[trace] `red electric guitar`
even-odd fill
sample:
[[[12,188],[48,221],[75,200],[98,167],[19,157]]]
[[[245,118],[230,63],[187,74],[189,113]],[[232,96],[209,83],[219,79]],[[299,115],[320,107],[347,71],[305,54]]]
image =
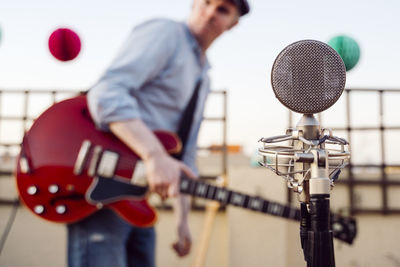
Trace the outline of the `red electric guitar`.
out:
[[[147,187],[135,185],[132,181],[135,174],[135,167],[141,159],[112,134],[98,130],[92,120],[87,107],[86,96],[82,95],[55,104],[39,116],[25,136],[22,144],[17,166],[16,175],[17,186],[21,198],[28,208],[35,214],[47,220],[65,223],[75,222],[88,216],[100,208],[107,207],[112,209],[123,218],[134,225],[145,227],[153,225],[156,220],[156,212],[146,201]],[[300,220],[300,213],[299,209],[266,200],[259,197],[250,196],[212,185],[182,177],[180,183],[180,192],[225,203],[294,220]],[[351,244],[356,234],[356,224],[354,219],[332,215],[331,220],[332,227],[335,237]],[[168,152],[172,154],[180,151],[181,146],[180,140],[175,134],[163,131],[154,131],[155,134]]]

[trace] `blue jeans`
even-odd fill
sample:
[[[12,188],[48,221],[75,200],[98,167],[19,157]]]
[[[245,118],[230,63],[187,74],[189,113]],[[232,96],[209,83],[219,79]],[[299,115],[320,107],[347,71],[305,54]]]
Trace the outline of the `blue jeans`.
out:
[[[103,209],[79,222],[67,225],[68,235],[68,267],[155,267],[155,232],[153,227],[147,228],[139,228],[127,223],[112,211],[108,209]]]

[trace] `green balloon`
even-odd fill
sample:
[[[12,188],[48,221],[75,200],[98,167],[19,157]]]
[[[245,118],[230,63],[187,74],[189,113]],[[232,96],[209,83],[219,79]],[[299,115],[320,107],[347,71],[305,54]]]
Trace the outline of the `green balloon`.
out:
[[[328,44],[339,54],[344,62],[347,71],[351,70],[358,62],[360,58],[360,48],[356,41],[353,39],[349,37],[344,35],[340,35],[340,36],[333,37],[333,38],[329,40]]]

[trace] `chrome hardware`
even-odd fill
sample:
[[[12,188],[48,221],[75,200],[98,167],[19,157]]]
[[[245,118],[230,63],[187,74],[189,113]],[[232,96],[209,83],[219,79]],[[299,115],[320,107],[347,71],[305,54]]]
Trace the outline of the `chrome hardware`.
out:
[[[301,181],[301,182],[299,181],[294,181],[290,183],[288,181],[288,186],[289,188],[293,188],[294,192],[301,193],[302,193],[304,189],[302,185],[301,184],[303,183],[304,179],[304,177]]]
[[[30,173],[31,170],[29,166],[29,163],[26,157],[25,156],[21,156],[19,162],[20,169],[22,173]]]
[[[98,167],[97,172],[98,175],[103,177],[110,178],[114,175],[116,167],[118,162],[119,156],[117,153],[110,151],[104,150],[106,151],[103,151],[101,159]]]
[[[81,147],[76,160],[73,173],[76,175],[80,175],[82,173],[84,166],[84,164],[87,158],[91,146],[91,142],[88,140],[84,140],[82,143]]]
[[[34,212],[37,214],[42,214],[44,211],[45,210],[43,205],[36,205],[34,208]]]
[[[322,130],[322,135],[326,135],[330,137],[331,139],[333,136],[333,132],[331,128],[325,128],[323,129]]]
[[[146,186],[147,186],[148,182],[147,184],[146,171],[145,166],[143,161],[140,160],[136,162],[135,169],[133,173],[133,175],[131,179],[131,183],[135,185]]]
[[[33,186],[29,186],[27,189],[27,194],[31,195],[35,195],[38,191],[38,188],[36,186],[32,185]]]
[[[59,190],[59,189],[58,185],[53,184],[48,187],[48,191],[53,194],[57,193]]]
[[[97,144],[94,148],[93,155],[89,165],[88,174],[88,175],[93,177],[94,176],[96,175],[96,170],[97,164],[99,160],[102,151],[102,147],[98,145]]]
[[[298,162],[308,163],[312,163],[314,160],[314,155],[311,153],[302,153],[296,152],[295,155],[295,160]]]
[[[64,214],[66,211],[66,206],[64,205],[58,205],[56,208],[56,212],[59,214]]]
[[[285,179],[289,188],[300,194],[307,194],[315,189],[318,192],[327,192],[329,187],[332,187],[334,182],[341,170],[347,165],[350,158],[350,148],[349,144],[345,139],[334,136],[331,129],[320,129],[318,121],[310,115],[303,115],[295,130],[291,128],[286,131],[286,135],[276,136],[265,138],[261,138],[260,142],[264,144],[258,149],[258,153],[261,157],[260,165],[266,167]],[[309,182],[311,178],[318,178],[318,180],[313,179],[311,189]],[[308,137],[304,136],[304,132],[308,133]]]

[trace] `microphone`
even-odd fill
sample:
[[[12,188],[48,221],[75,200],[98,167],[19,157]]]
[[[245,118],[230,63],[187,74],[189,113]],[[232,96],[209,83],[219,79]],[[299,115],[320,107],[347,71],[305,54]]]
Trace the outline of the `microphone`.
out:
[[[345,139],[333,136],[331,129],[322,129],[313,114],[321,112],[332,106],[339,98],[344,90],[346,79],[346,71],[345,66],[339,54],[327,44],[314,40],[302,40],[289,45],[280,52],[274,62],[271,73],[271,79],[272,87],[276,97],[283,105],[295,112],[304,114],[294,129],[288,128],[285,135],[259,139],[265,145],[259,149],[259,153],[263,158],[261,165],[269,168],[279,175],[284,177],[288,182],[288,186],[298,193],[300,202],[309,203],[309,188],[308,183],[311,177],[311,166],[313,162],[317,163],[317,168],[324,166],[328,179],[319,182],[312,194],[329,194],[328,181],[331,186],[338,176],[338,171],[345,167],[350,156],[348,149],[348,143]],[[285,141],[289,141],[289,145],[281,145]],[[326,143],[334,149],[326,148]],[[274,143],[279,143],[279,145],[270,145]]]
[[[294,43],[286,47],[277,57],[272,67],[271,78],[272,87],[275,95],[281,103],[294,112],[305,114],[313,114],[321,112],[332,106],[339,98],[344,90],[346,78],[346,71],[345,66],[339,54],[332,48],[328,45],[322,42],[313,40],[302,40]]]
[[[346,71],[345,66],[339,54],[327,44],[314,40],[302,40],[289,45],[281,51],[275,60],[271,73],[271,81],[273,90],[277,99],[285,106],[295,112],[303,114],[295,129],[288,128],[285,135],[263,138],[258,140],[264,144],[258,151],[262,159],[259,163],[275,172],[286,180],[288,187],[294,190],[298,195],[301,207],[300,237],[305,259],[309,267],[331,267],[335,266],[332,235],[329,222],[330,218],[329,203],[330,191],[339,175],[341,169],[345,167],[350,157],[349,144],[345,139],[333,136],[331,129],[322,129],[314,114],[324,111],[336,103],[344,90],[346,79]]]

